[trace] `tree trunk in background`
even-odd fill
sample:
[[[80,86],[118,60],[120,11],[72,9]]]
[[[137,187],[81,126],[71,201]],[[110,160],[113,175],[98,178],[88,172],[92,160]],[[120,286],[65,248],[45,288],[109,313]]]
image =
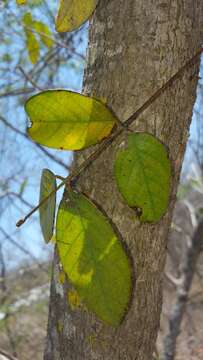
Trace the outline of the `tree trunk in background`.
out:
[[[85,172],[80,178],[79,188],[88,194],[100,204],[116,225],[129,249],[134,263],[135,285],[131,305],[123,322],[119,328],[114,329],[100,322],[93,314],[78,310],[72,311],[67,302],[68,283],[61,285],[58,279],[59,267],[56,254],[54,262],[54,271],[52,281],[47,343],[45,354],[45,360],[69,360],[96,359],[114,360],[121,359],[151,360],[158,331],[162,302],[162,278],[166,254],[166,245],[177,186],[191,119],[198,73],[198,63],[189,70],[137,119],[134,125],[135,130],[151,132],[167,145],[172,162],[173,170],[170,205],[167,213],[159,223],[151,225],[132,220],[134,213],[123,201],[116,187],[113,172],[113,162],[120,143],[126,140],[126,134],[122,134]],[[122,122],[133,113],[189,59],[195,54],[203,39],[201,31],[203,27],[203,0],[100,0],[90,26],[88,59],[84,82],[84,92],[98,97],[105,98]],[[80,152],[75,163],[80,163],[93,149]]]

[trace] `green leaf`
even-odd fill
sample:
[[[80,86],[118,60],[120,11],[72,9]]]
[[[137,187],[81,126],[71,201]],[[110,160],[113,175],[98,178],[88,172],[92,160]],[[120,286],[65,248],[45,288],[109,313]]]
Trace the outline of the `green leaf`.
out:
[[[48,26],[42,22],[40,21],[33,21],[33,27],[36,31],[40,37],[41,40],[44,45],[49,48],[53,46],[53,41],[51,37],[51,33]]]
[[[141,209],[141,221],[151,222],[155,222],[159,220],[165,212],[167,208],[169,200],[171,165],[164,145],[152,135],[145,133],[134,133],[129,136],[127,149],[119,151],[116,158],[114,169],[116,179],[119,190],[130,207],[135,207]]]
[[[56,231],[56,240],[60,258],[64,271],[80,297],[89,310],[92,311],[102,320],[113,326],[118,326],[123,318],[128,306],[132,288],[131,269],[129,260],[121,244],[107,219],[97,208],[93,203],[88,200],[86,196],[73,192],[69,192],[67,200],[62,200],[58,211]]]
[[[49,198],[39,209],[40,219],[40,223],[43,236],[46,243],[48,243],[51,239],[53,235],[54,227],[55,214],[56,202],[56,192],[54,192]],[[56,191],[56,180],[55,176],[50,170],[46,169],[45,168],[42,172],[40,190],[40,196],[39,203],[53,191]]]
[[[43,145],[54,148],[70,150],[78,150],[89,146],[95,144],[109,135],[117,119],[109,109],[99,100],[66,90],[49,90],[33,96],[25,103],[25,109],[33,125],[28,130],[29,136],[35,141]]]
[[[74,30],[80,27],[92,14],[97,4],[97,0],[60,0],[60,3],[57,17],[56,22],[56,30],[59,32],[64,32],[68,31],[69,32]]]

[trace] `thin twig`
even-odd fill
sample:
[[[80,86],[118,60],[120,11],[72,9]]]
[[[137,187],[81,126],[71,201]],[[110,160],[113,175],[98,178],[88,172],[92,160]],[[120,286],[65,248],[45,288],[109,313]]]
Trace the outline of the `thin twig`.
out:
[[[22,252],[26,255],[30,257],[33,261],[33,262],[37,264],[39,268],[43,270],[46,274],[47,272],[47,270],[45,268],[31,252],[25,248],[15,240],[0,226],[0,231],[6,239],[16,247]]]
[[[67,179],[63,181],[58,185],[58,186],[45,197],[44,197],[42,201],[27,214],[24,218],[19,220],[16,224],[17,227],[21,227],[27,220],[29,218],[41,207],[44,203],[64,185],[67,180]]]
[[[32,79],[30,75],[25,72],[23,68],[19,65],[16,67],[17,70],[18,68],[27,81],[31,83],[37,90],[41,91],[46,90],[38,86],[38,84],[36,84],[36,82]]]
[[[64,179],[59,186],[46,197],[29,213],[22,219],[17,222],[16,226],[19,227],[24,224],[27,219],[36,211],[56,192],[63,186],[68,183],[69,183],[80,176],[82,172],[86,170],[99,156],[103,151],[109,147],[112,143],[124,130],[128,129],[131,124],[157,99],[162,94],[178,79],[184,74],[185,70],[191,67],[198,59],[203,50],[201,47],[193,57],[182,66],[166,83],[153,94],[150,98],[146,100],[142,106],[125,121],[124,121],[122,126],[118,125],[117,129],[106,139],[104,140],[94,153],[91,154],[79,167],[79,168],[74,170],[71,174]]]
[[[6,293],[7,289],[5,281],[6,273],[6,266],[3,254],[2,245],[0,242],[0,286],[3,293]]]
[[[13,96],[17,96],[22,95],[29,94],[33,92],[34,92],[35,89],[33,88],[21,88],[13,90],[12,90],[2,93],[0,93],[0,98],[8,97]]]
[[[5,192],[4,194],[0,196],[0,200],[4,199],[5,198],[15,197],[16,198],[20,201],[25,205],[30,208],[33,208],[33,205],[29,203],[29,202],[24,199],[20,193],[10,192]]]

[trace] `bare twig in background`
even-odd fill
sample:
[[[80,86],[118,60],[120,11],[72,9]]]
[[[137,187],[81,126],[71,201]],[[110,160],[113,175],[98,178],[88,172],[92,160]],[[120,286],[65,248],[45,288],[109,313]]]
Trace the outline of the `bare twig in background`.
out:
[[[0,231],[9,242],[16,247],[22,252],[26,255],[28,255],[33,261],[35,263],[44,271],[47,272],[47,271],[44,267],[38,260],[30,251],[25,248],[15,240],[8,234],[7,233],[2,227],[0,227]]]
[[[18,129],[8,122],[4,117],[0,115],[0,119],[4,124],[5,125],[12,130],[23,137],[27,140],[32,142],[36,147],[40,149],[40,151],[41,151],[52,160],[60,165],[67,170],[69,169],[68,165],[67,165],[60,159],[56,156],[50,153],[49,151],[39,144],[32,141],[27,135],[27,134]]]
[[[0,98],[3,98],[13,96],[26,95],[31,93],[35,91],[35,88],[31,87],[29,89],[29,87],[27,88],[23,88],[15,89],[3,92],[4,93],[0,93]]]
[[[0,287],[3,293],[4,292],[7,290],[5,282],[6,270],[6,265],[4,260],[2,248],[2,244],[0,244]]]
[[[45,89],[40,87],[32,78],[29,74],[27,74],[23,68],[19,65],[16,68],[17,70],[18,68],[28,82],[30,82],[34,87],[35,88],[40,91],[45,90]]]
[[[182,268],[181,282],[177,287],[177,297],[176,302],[173,308],[169,321],[169,332],[165,339],[164,344],[165,346],[163,360],[174,360],[175,358],[176,346],[177,338],[180,332],[181,323],[184,313],[188,298],[189,292],[192,282],[199,254],[203,245],[203,219],[201,219],[198,224],[190,242],[187,248],[186,255],[183,261]]]

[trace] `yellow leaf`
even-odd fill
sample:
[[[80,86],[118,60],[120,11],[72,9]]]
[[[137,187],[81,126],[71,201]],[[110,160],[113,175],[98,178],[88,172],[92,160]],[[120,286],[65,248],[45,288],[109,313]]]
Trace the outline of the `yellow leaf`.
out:
[[[102,320],[113,326],[118,326],[122,320],[128,308],[132,287],[132,272],[129,259],[117,235],[108,220],[86,196],[73,192],[69,192],[67,200],[63,199],[60,204],[57,217],[56,234],[56,240],[60,261],[67,276],[72,285],[86,307],[93,312]],[[77,297],[73,296],[68,300],[72,305],[78,304]]]
[[[17,5],[25,5],[27,2],[27,0],[16,0]]]
[[[40,38],[44,45],[48,47],[49,48],[53,46],[53,41],[51,37],[51,33],[48,26],[42,22],[40,21],[33,21],[33,27],[36,31],[40,37]]]
[[[22,20],[23,24],[25,27],[24,29],[26,37],[26,44],[30,60],[34,65],[37,61],[38,61],[40,53],[40,45],[36,37],[40,37],[41,40],[44,45],[48,47],[52,47],[53,43],[53,41],[51,38],[51,33],[47,25],[40,21],[38,21],[34,20],[31,14],[32,13],[26,12],[28,13],[25,13]]]
[[[26,39],[26,44],[29,57],[30,61],[34,64],[38,61],[40,53],[39,44],[35,36],[32,32],[28,31],[25,31]]]
[[[56,22],[56,30],[59,32],[64,32],[68,31],[69,32],[74,30],[80,27],[92,14],[97,4],[97,0],[60,0],[60,3],[57,17]]]
[[[33,19],[31,13],[27,12],[28,13],[25,13],[22,20],[24,25],[26,26],[30,26],[31,27],[33,23]]]
[[[54,148],[70,150],[78,150],[89,146],[95,144],[108,136],[117,120],[114,114],[99,100],[66,90],[49,90],[33,96],[25,103],[25,109],[31,121],[32,125],[28,130],[29,136],[35,141],[43,145]]]
[[[25,13],[22,19],[23,25],[26,27],[24,28],[26,39],[26,45],[30,61],[34,64],[38,61],[40,53],[40,49],[39,44],[35,35],[30,28],[32,28],[33,22],[32,15],[28,12],[29,13]]]

